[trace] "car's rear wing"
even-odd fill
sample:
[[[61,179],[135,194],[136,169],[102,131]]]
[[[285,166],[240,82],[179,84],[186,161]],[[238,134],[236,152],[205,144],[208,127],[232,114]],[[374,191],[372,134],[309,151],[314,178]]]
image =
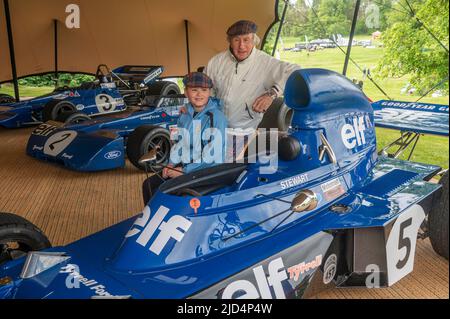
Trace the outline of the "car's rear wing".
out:
[[[112,72],[122,79],[128,81],[138,83],[142,83],[146,85],[152,82],[158,78],[162,74],[164,70],[163,66],[156,66],[134,65],[127,65],[116,68]]]
[[[375,126],[393,129],[402,131],[445,136],[449,136],[449,105],[430,104],[410,102],[390,101],[382,100],[372,104],[375,115]]]

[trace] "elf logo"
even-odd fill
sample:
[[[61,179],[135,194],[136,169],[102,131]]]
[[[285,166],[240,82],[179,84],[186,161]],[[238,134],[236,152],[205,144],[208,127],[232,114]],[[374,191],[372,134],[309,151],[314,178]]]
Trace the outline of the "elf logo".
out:
[[[165,221],[164,220],[169,212],[169,209],[163,206],[160,207],[151,219],[150,218],[151,213],[150,208],[146,206],[141,217],[137,219],[132,228],[125,236],[127,238],[140,234],[136,241],[141,246],[146,247],[151,242],[149,250],[155,254],[159,255],[171,239],[174,239],[180,243],[187,231],[188,231],[192,224],[191,222],[182,216],[176,215]],[[153,241],[150,240],[157,234]],[[142,227],[142,230],[136,227]]]
[[[268,276],[267,278],[262,265],[254,268],[253,271],[257,285],[256,287],[252,282],[245,280],[240,280],[230,283],[224,290],[222,294],[222,299],[256,299],[260,298],[265,299],[274,299],[270,288],[272,287],[276,299],[284,299],[286,298],[282,284],[282,282],[288,279],[288,275],[286,271],[281,257],[270,262],[268,266]]]
[[[358,116],[351,119],[352,123],[344,125],[341,130],[341,134],[342,140],[346,148],[353,149],[358,146],[362,146],[366,144],[366,140],[365,133],[366,129],[372,126],[370,120],[367,116]]]

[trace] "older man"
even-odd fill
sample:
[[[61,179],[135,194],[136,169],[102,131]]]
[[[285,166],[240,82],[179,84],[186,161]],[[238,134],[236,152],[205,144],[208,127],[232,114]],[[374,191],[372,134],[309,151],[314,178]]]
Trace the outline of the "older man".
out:
[[[224,101],[224,112],[231,128],[256,129],[261,121],[264,114],[272,104],[273,100],[283,94],[286,81],[292,72],[300,68],[298,65],[280,61],[256,48],[260,41],[256,34],[257,26],[254,22],[242,20],[235,23],[227,30],[227,38],[230,45],[229,49],[217,55],[210,60],[204,72],[212,79],[215,85],[216,97]]]

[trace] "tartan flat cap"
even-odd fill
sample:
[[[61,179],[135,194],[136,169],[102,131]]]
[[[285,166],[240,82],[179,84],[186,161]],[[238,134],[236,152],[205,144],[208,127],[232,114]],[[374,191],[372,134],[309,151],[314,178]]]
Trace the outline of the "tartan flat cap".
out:
[[[257,25],[254,22],[246,20],[241,20],[235,23],[228,29],[227,34],[229,37],[241,35],[245,34],[256,33],[258,28],[257,29]]]
[[[211,88],[213,87],[213,83],[211,79],[205,74],[200,72],[191,72],[185,76],[183,80],[183,84],[187,87],[196,87],[207,88]]]

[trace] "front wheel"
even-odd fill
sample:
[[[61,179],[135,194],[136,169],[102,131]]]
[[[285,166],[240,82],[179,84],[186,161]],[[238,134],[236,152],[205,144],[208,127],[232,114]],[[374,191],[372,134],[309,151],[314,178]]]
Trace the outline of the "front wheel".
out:
[[[73,125],[82,123],[91,120],[91,118],[86,114],[80,112],[74,111],[70,111],[68,112],[64,112],[60,114],[57,116],[56,121],[64,123],[66,125]]]
[[[150,125],[143,125],[133,131],[128,138],[127,146],[126,146],[128,158],[135,167],[142,170],[146,169],[145,165],[140,164],[139,161],[143,155],[147,154],[149,151],[158,147],[157,159],[155,165],[151,165],[154,170],[159,170],[168,163],[170,156],[170,151],[171,145],[170,134],[167,129],[158,126]]]
[[[434,199],[432,207],[428,217],[428,225],[429,235],[432,246],[436,253],[448,260],[449,258],[449,183],[449,172],[447,172],[440,181],[442,188],[442,195]]]
[[[46,122],[52,120],[57,120],[58,116],[66,112],[71,112],[76,111],[76,108],[74,104],[68,101],[64,101],[52,100],[45,105],[43,110],[42,113],[42,118],[44,122]]]
[[[0,265],[6,262],[20,258],[26,255],[29,251],[37,251],[52,247],[46,236],[34,225],[32,223],[21,217],[13,214],[5,213],[0,213]]]

